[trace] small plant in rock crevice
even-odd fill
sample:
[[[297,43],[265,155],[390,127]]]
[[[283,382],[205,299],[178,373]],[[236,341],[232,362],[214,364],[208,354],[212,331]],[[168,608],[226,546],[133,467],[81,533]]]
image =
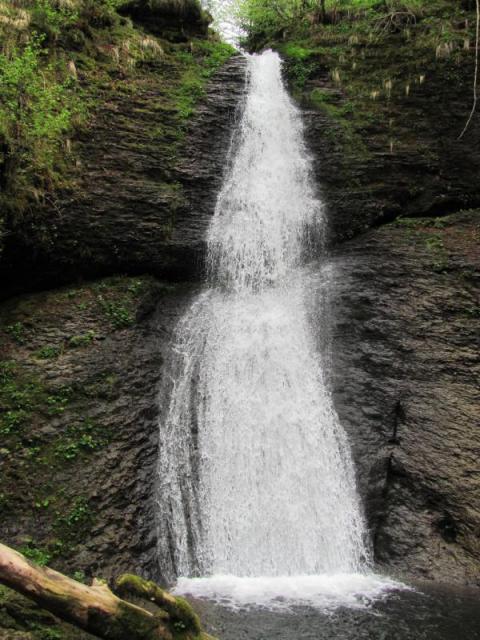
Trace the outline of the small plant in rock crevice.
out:
[[[25,328],[22,322],[16,322],[12,324],[7,326],[5,330],[15,341],[17,344],[21,345],[25,344],[26,340],[25,333]]]
[[[40,359],[44,360],[55,359],[60,355],[62,351],[61,347],[52,345],[46,345],[40,349],[36,352],[36,356]]]

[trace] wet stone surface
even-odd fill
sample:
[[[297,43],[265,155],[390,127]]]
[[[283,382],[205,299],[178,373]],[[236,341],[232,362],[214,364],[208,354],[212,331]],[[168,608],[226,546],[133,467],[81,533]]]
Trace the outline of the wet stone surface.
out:
[[[329,261],[330,328],[331,384],[339,416],[352,444],[358,480],[377,563],[415,576],[477,585],[480,572],[480,482],[478,473],[479,437],[478,420],[479,334],[479,215],[475,211],[446,217],[384,226],[339,247]],[[318,331],[324,330],[317,314]]]

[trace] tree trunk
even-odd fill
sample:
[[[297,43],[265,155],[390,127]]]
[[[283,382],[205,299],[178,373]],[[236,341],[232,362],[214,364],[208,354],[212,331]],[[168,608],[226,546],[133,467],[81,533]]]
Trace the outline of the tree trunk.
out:
[[[123,593],[131,593],[137,597],[143,597],[155,603],[162,608],[155,614],[118,597],[103,583],[94,580],[91,587],[82,584],[54,570],[37,566],[19,553],[8,547],[0,544],[0,582],[10,588],[33,600],[39,605],[64,620],[102,638],[110,640],[172,640],[173,635],[189,640],[197,639],[208,640],[209,636],[202,632],[198,618],[187,602],[164,591],[153,582],[148,582],[134,576],[123,576],[118,583]]]

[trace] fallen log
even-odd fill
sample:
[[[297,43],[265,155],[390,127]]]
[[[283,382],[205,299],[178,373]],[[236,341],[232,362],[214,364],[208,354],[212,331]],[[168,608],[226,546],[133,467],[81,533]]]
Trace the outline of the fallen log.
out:
[[[62,619],[94,635],[107,640],[171,640],[175,638],[186,640],[212,640],[210,636],[203,632],[198,618],[191,607],[183,598],[175,597],[162,589],[156,584],[131,575],[122,576],[117,583],[119,591],[122,595],[127,594],[153,602],[160,608],[154,613],[119,597],[109,589],[106,583],[94,580],[92,586],[82,584],[54,570],[36,565],[18,552],[0,543],[0,583],[35,601],[38,605]]]

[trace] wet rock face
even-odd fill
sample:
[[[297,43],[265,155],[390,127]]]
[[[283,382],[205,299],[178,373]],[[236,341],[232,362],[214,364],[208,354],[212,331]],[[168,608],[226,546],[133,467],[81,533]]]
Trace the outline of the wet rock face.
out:
[[[176,221],[168,242],[168,252],[176,257],[177,271],[198,274],[202,266],[206,245],[206,233],[211,218],[227,164],[230,144],[237,120],[240,116],[245,94],[246,78],[246,59],[242,56],[235,56],[221,68],[209,85],[208,99],[199,105],[196,111],[195,119],[190,128],[186,146],[176,166],[176,174],[183,187],[186,197],[184,204],[176,211]]]
[[[88,576],[116,577],[123,572],[137,572],[150,577],[155,568],[154,488],[157,456],[159,411],[168,400],[158,395],[173,326],[190,297],[189,289],[175,288],[146,277],[136,278],[119,277],[74,287],[14,299],[0,306],[0,395],[2,444],[0,451],[0,538],[5,542],[65,572],[83,571]]]
[[[162,105],[163,77],[153,69],[131,95],[116,91],[103,102],[93,123],[78,144],[80,166],[78,183],[73,193],[59,195],[56,203],[41,220],[34,218],[31,228],[23,228],[21,237],[12,236],[1,275],[6,284],[4,295],[70,281],[81,276],[96,276],[121,272],[148,273],[176,280],[196,276],[201,272],[205,234],[222,177],[232,129],[245,87],[245,59],[234,55],[208,82],[205,97],[196,107],[183,142],[177,152],[178,123]],[[171,167],[173,153],[177,159]]]
[[[478,282],[480,275],[480,223],[479,212],[475,212],[399,225],[391,224],[344,244],[335,251],[332,269],[332,384],[337,411],[352,443],[360,490],[363,499],[377,563],[404,574],[479,585],[480,569],[480,482],[478,474],[478,453],[480,445],[478,414],[479,337],[480,333]]]

